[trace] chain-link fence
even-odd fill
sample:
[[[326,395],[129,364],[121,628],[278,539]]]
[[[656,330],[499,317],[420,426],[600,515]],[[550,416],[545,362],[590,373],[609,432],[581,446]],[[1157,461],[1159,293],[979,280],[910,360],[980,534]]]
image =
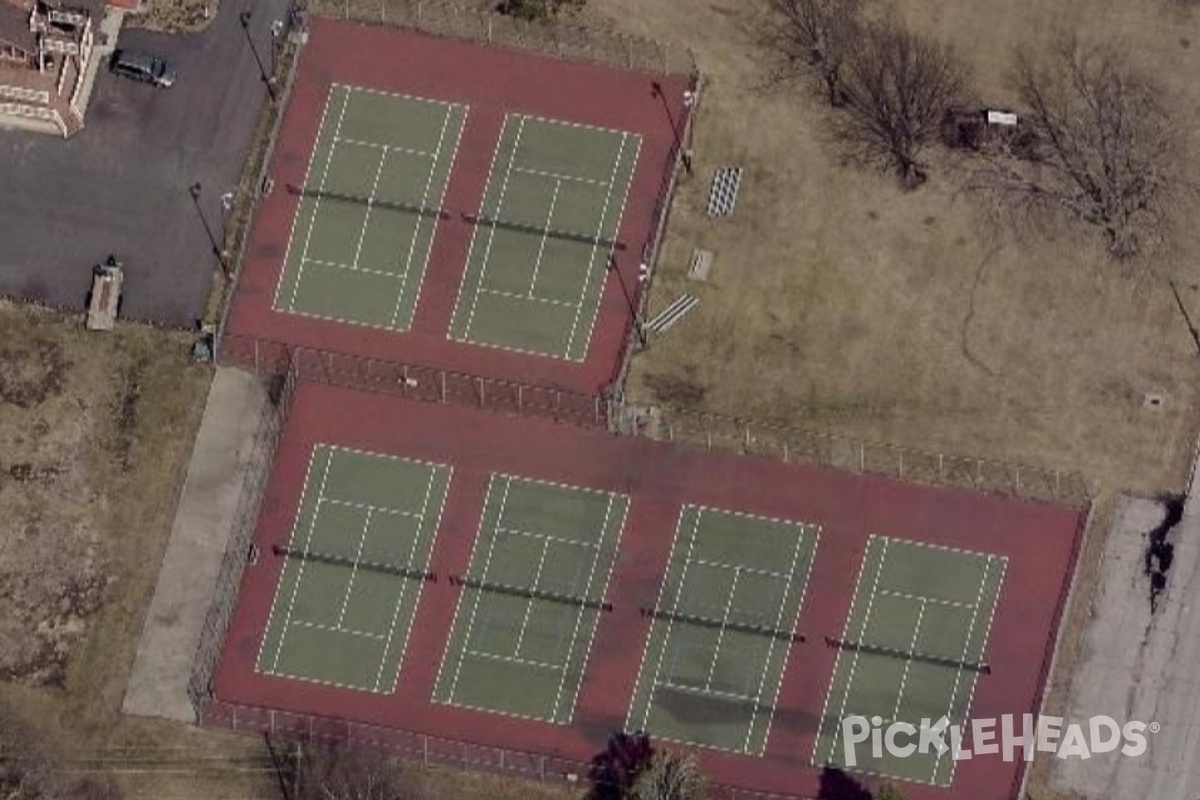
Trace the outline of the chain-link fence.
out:
[[[415,400],[463,406],[590,427],[604,427],[607,423],[606,404],[601,397],[559,389],[411,364],[400,363],[225,334],[218,341],[217,360],[223,366],[233,366],[264,375],[289,374],[295,380],[318,383],[353,389],[387,393]]]
[[[386,728],[338,719],[273,709],[245,706],[214,700],[208,707],[202,721],[204,725],[265,734],[300,742],[352,743],[378,749],[391,755],[428,766],[440,766],[568,786],[592,785],[592,764],[586,761],[478,744],[392,728]],[[714,800],[804,800],[803,796],[765,793],[716,785],[710,793]]]
[[[192,667],[188,688],[189,696],[199,718],[203,718],[205,706],[211,700],[211,682],[223,645],[244,569],[248,561],[262,503],[280,435],[284,426],[296,383],[294,373],[284,372],[274,377],[270,386],[268,401],[262,409],[246,462],[244,477],[228,541]]]
[[[466,7],[444,0],[304,0],[302,5],[317,15],[366,23],[405,27],[440,36],[482,42],[501,47],[568,59],[592,61],[645,72],[691,75],[696,69],[692,54],[686,47],[639,37],[607,32],[556,19],[529,21],[491,11]]]
[[[727,451],[774,458],[791,463],[804,463],[934,485],[964,488],[1086,508],[1090,501],[1090,491],[1082,475],[1078,473],[967,456],[954,455],[828,433],[749,421],[715,414],[674,411],[654,414],[614,406],[614,414],[623,433],[646,436],[712,451]]]

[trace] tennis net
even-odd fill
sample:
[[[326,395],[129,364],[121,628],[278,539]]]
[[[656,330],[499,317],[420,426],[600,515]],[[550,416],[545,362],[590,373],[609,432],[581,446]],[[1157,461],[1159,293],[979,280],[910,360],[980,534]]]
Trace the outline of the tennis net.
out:
[[[969,661],[954,657],[910,651],[827,636],[826,641],[828,646],[872,655],[876,655],[959,669],[987,674],[991,674],[991,665],[982,661]]]
[[[781,629],[773,625],[730,617],[718,618],[685,613],[675,610],[662,609],[651,607],[640,607],[639,612],[644,616],[674,622],[718,629],[730,630],[765,636],[788,642],[803,642],[807,639],[803,634]]]
[[[557,239],[604,247],[619,251],[627,249],[623,241],[592,234],[555,229],[548,229],[542,226],[495,218],[484,215],[463,212],[457,213],[441,208],[426,207],[416,204],[373,196],[361,195],[287,184],[288,192],[296,195],[338,202],[395,210],[441,220],[457,219],[466,224],[520,232]]]
[[[606,612],[610,612],[614,609],[611,603],[599,600],[593,600],[568,594],[555,592],[539,588],[519,587],[484,581],[464,576],[449,576],[450,585],[462,586],[490,592],[529,599],[539,599]]]
[[[437,576],[435,572],[420,569],[409,566],[364,560],[340,555],[297,549],[282,545],[275,545],[273,548],[275,555],[305,561],[395,575],[407,578],[436,582]]]

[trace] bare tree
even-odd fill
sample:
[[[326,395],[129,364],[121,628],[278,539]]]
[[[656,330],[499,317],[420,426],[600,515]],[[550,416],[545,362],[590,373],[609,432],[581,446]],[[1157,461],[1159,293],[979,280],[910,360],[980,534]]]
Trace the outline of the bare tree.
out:
[[[1044,53],[1021,52],[1013,73],[1014,87],[1025,110],[1023,147],[1004,148],[987,155],[987,167],[973,182],[998,197],[1002,209],[1032,220],[1060,219],[1064,215],[1102,230],[1110,253],[1119,260],[1133,257],[1164,238],[1173,208],[1188,188],[1182,144],[1164,90],[1148,75],[1134,66],[1125,50],[1112,44],[1085,45],[1072,35],[1063,34]]]
[[[846,56],[841,74],[846,100],[845,112],[833,119],[835,134],[852,156],[894,172],[905,188],[914,189],[927,180],[927,168],[920,156],[937,134],[946,109],[963,103],[967,92],[967,71],[953,49],[888,20],[864,25]]]
[[[306,744],[298,749],[299,754],[291,768],[294,772],[285,783],[291,783],[293,790],[291,800],[422,800],[425,796],[420,780],[400,764],[384,757],[382,753],[372,749],[335,745]]]
[[[626,793],[625,800],[703,800],[707,792],[707,781],[699,770],[697,762],[693,756],[657,751]]]
[[[774,33],[778,48],[787,59],[790,69],[801,63],[815,73],[823,85],[832,106],[841,106],[845,100],[842,88],[841,74],[846,55],[862,24],[861,15],[866,0],[770,0],[782,21],[782,26]]]

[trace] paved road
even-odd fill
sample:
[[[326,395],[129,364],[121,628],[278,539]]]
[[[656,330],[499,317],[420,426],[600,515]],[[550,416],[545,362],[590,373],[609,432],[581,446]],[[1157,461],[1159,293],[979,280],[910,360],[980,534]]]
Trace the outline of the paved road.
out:
[[[190,325],[203,311],[215,264],[212,246],[187,187],[196,181],[202,184],[201,206],[216,236],[221,236],[223,220],[218,196],[237,183],[266,94],[255,59],[238,18],[241,11],[254,7],[249,29],[258,51],[270,70],[270,21],[284,17],[288,0],[223,0],[218,18],[201,34],[179,38],[135,30],[123,31],[118,46],[160,54],[177,68],[179,76],[174,88],[162,90],[114,77],[103,68],[97,80],[85,130],[70,141],[0,129],[0,293],[81,310],[90,282],[90,266],[113,252],[126,263],[124,316],[179,326]]]
[[[1149,612],[1149,581],[1144,573],[1145,533],[1164,521],[1164,507],[1156,501],[1121,497],[1106,544],[1100,588],[1092,606],[1086,637],[1087,652],[1074,673],[1068,705],[1068,720],[1085,726],[1092,715],[1109,715],[1122,724],[1132,719],[1161,726],[1157,733],[1147,734],[1148,750],[1138,758],[1114,752],[1095,754],[1089,760],[1052,758],[1052,787],[1092,800],[1194,800],[1200,796],[1200,651],[1200,487],[1194,482],[1189,492],[1182,519],[1167,537],[1176,546],[1166,588],[1155,614]]]

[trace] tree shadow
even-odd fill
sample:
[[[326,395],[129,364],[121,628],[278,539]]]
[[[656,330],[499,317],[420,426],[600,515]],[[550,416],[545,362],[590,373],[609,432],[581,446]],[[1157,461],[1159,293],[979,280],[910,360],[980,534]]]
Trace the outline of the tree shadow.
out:
[[[833,767],[826,767],[822,770],[817,796],[818,800],[872,800],[872,793],[861,783],[841,770]]]
[[[589,772],[590,790],[587,800],[620,800],[649,763],[654,752],[649,736],[641,732],[627,733],[622,732],[613,734],[604,750],[592,758]]]

